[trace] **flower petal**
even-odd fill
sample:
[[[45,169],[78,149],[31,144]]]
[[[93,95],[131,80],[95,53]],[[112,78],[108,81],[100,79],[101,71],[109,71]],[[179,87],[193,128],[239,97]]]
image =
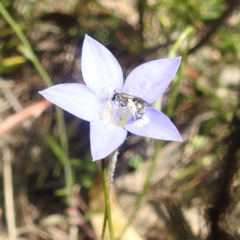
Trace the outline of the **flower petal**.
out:
[[[91,148],[91,152],[93,159],[93,161],[102,159],[109,155],[110,154],[120,146],[124,141],[127,135],[127,131],[123,128],[112,124],[105,123],[102,121],[97,119],[95,120],[90,122],[90,132]]]
[[[130,132],[135,134],[137,135],[158,139],[176,141],[182,141],[182,139],[177,129],[176,128],[167,116],[161,112],[157,111],[156,109],[150,108],[146,108],[146,110],[142,118],[136,121],[132,120],[127,123],[124,127],[126,129]]]
[[[118,62],[111,52],[98,42],[92,38],[87,35],[85,35],[82,52],[82,72],[84,80],[86,84],[97,96],[101,100],[106,100],[114,90],[120,93],[123,85],[123,75],[122,70]]]
[[[177,57],[175,58],[169,58],[151,61],[143,64],[134,69],[128,76],[124,85],[122,92],[128,93],[134,96],[139,97],[143,99],[150,104],[158,99],[164,92],[172,80],[176,73],[181,61],[181,57]]]
[[[98,117],[99,113],[99,101],[95,94],[86,86],[82,84],[70,83],[72,84],[61,84],[50,87],[45,90],[38,92],[43,96],[49,101],[63,109],[78,117],[88,121]]]

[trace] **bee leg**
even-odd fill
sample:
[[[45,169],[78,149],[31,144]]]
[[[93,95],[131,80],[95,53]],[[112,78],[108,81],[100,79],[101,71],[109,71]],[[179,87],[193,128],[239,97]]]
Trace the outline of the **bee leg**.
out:
[[[128,104],[127,104],[133,116],[134,120],[137,120],[137,109],[135,104],[130,98],[128,101]]]

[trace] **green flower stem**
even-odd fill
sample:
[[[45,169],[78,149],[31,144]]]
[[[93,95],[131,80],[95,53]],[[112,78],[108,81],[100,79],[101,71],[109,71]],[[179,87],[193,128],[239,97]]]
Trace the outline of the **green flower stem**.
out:
[[[143,201],[147,193],[148,187],[149,189],[151,179],[155,169],[158,158],[158,156],[163,145],[163,141],[157,141],[156,146],[156,150],[153,157],[147,172],[147,174],[142,190],[139,195],[136,201],[134,209],[130,216],[119,237],[118,236],[118,240],[120,240],[123,236],[129,225],[131,225],[131,224],[137,213],[142,204]],[[167,116],[171,116],[175,105],[177,95],[181,80],[182,76],[182,72],[180,67],[180,70],[176,77],[177,77],[177,82],[173,90],[173,95],[172,93],[170,104],[169,103],[166,113],[167,111]]]
[[[60,136],[60,140],[62,149],[63,159],[63,166],[65,174],[64,173],[66,187],[67,193],[67,204],[70,205],[71,205],[72,199],[73,181],[73,177],[71,165],[68,153],[69,151],[68,147],[68,143],[66,131],[66,126],[64,120],[63,111],[59,108],[57,106],[56,111],[58,122],[59,132]]]
[[[173,91],[172,92],[170,101],[166,110],[166,115],[170,117],[171,115],[172,117],[173,112],[177,97],[181,81],[182,77],[182,65],[181,65],[178,71],[178,75],[177,73],[175,80],[176,79]]]
[[[155,169],[159,153],[162,147],[163,143],[163,141],[157,141],[156,146],[156,150],[153,157],[147,172],[147,175],[142,189],[136,201],[133,212],[131,214],[128,219],[128,220],[123,229],[120,235],[117,239],[119,240],[122,238],[126,231],[129,226],[130,226],[138,211],[141,206],[144,199],[146,195],[149,188],[151,179]]]
[[[104,235],[106,224],[105,222],[108,221],[109,230],[110,234],[110,239],[112,240],[116,239],[114,237],[113,225],[112,222],[111,213],[110,202],[110,198],[108,189],[107,172],[106,160],[104,158],[101,162],[102,166],[102,177],[103,187],[105,202],[105,214],[104,221],[103,230],[101,238],[102,240],[104,239]]]
[[[36,56],[29,42],[19,26],[9,14],[1,2],[0,5],[0,12],[4,18],[9,24],[19,38],[22,44],[23,45],[19,48],[23,53],[32,63],[39,73],[45,83],[48,87],[52,86],[52,82],[50,77],[43,67],[42,65]],[[63,153],[64,159],[65,159],[64,164],[65,180],[67,191],[67,200],[68,204],[70,204],[72,193],[73,180],[72,171],[69,158],[68,155],[68,144],[65,124],[64,121],[63,114],[61,109],[57,108],[57,120],[59,129],[61,145]]]
[[[168,57],[172,57],[176,56],[179,49],[184,41],[188,38],[190,37],[188,36],[193,36],[193,35],[195,31],[193,27],[191,26],[187,26],[184,30],[180,35],[177,40],[174,44],[170,51],[168,55]]]
[[[104,220],[102,229],[101,240],[104,240],[106,228],[107,220],[107,212],[105,207]]]
[[[52,84],[51,80],[49,76],[36,56],[28,40],[27,39],[19,26],[9,14],[1,2],[0,5],[0,12],[4,18],[9,24],[15,32],[19,38],[23,45],[23,49],[22,47],[23,52],[28,59],[32,62],[35,68],[36,68],[43,79],[45,83],[48,87],[52,85]]]
[[[122,238],[128,227],[129,226],[130,226],[138,211],[141,206],[144,199],[147,193],[148,187],[149,189],[151,179],[158,159],[158,156],[163,145],[163,141],[157,141],[156,146],[156,150],[153,157],[147,172],[146,178],[142,189],[136,201],[133,211],[129,217],[127,222],[124,227],[118,239],[119,240]],[[177,74],[174,87],[173,92],[171,96],[170,103],[168,106],[166,113],[168,117],[172,116],[173,110],[175,105],[178,92],[182,77],[182,64],[181,66],[178,73]],[[188,36],[193,34],[195,30],[191,27],[187,27],[182,33],[179,38],[174,45],[172,49],[169,54],[169,58],[175,56],[178,50],[182,43]],[[187,54],[185,51],[185,55]]]

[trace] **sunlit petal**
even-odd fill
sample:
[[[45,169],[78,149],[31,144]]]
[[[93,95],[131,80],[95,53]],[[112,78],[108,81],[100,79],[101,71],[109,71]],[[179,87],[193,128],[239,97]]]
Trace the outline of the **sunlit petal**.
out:
[[[124,127],[126,129],[130,132],[135,134],[137,135],[158,139],[176,141],[182,141],[182,139],[178,131],[174,125],[167,116],[153,108],[146,108],[145,114],[143,115],[142,119],[136,121],[132,120],[127,123]]]
[[[120,146],[126,138],[127,132],[124,128],[116,126],[116,125],[105,123],[100,120],[95,120],[90,122],[90,129],[91,151],[93,159],[94,160],[99,160],[104,158],[110,154]]]
[[[87,86],[80,84],[70,83],[72,84],[62,84],[56,85],[39,92],[43,96],[49,101],[65,110],[78,117],[85,120],[90,121],[95,118],[98,118],[99,112],[99,101],[95,94]]]
[[[92,89],[92,90],[97,96],[101,100],[106,100],[115,89],[118,92],[120,92],[122,88],[123,84],[123,75],[122,70],[118,62],[111,52],[98,42],[92,38],[86,35],[84,40],[82,52],[82,72],[84,80],[88,87]]]
[[[181,61],[181,57],[174,58],[170,58],[151,61],[143,64],[134,69],[128,76],[124,85],[122,92],[128,93],[134,96],[139,97],[143,99],[150,104],[158,99],[164,92],[172,80],[175,75],[177,71]]]

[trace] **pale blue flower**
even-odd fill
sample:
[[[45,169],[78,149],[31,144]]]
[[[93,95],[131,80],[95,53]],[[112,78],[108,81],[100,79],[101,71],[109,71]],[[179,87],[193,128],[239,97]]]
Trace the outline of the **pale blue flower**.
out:
[[[104,158],[110,154],[123,143],[127,135],[127,131],[138,135],[157,139],[179,141],[183,141],[177,129],[165,114],[149,106],[163,94],[175,75],[180,64],[181,57],[162,59],[151,61],[143,64],[134,69],[127,77],[124,84],[122,70],[116,58],[101,44],[87,35],[84,40],[82,52],[82,73],[86,85],[73,83],[56,85],[40,92],[46,99],[74,115],[80,118],[90,122],[91,153],[94,161]],[[125,102],[117,101],[117,97],[124,97],[125,95],[130,97],[125,99]],[[142,107],[141,112],[138,107]]]

